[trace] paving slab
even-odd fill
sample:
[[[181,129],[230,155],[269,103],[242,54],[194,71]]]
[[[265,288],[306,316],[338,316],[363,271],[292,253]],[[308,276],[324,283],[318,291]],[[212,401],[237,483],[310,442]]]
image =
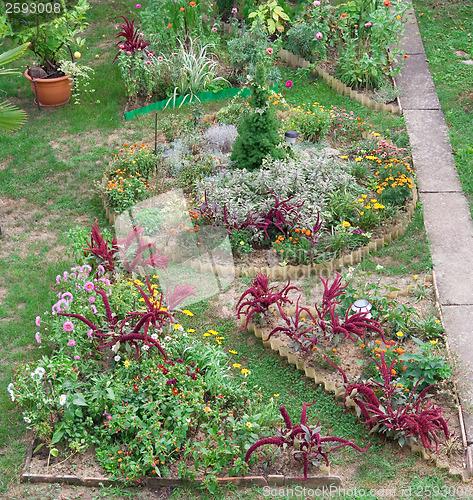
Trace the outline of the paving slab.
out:
[[[453,152],[449,140],[448,131],[442,110],[404,110],[404,116],[410,142],[417,180],[420,192],[463,192],[456,168]]]
[[[407,20],[405,26],[405,30],[400,40],[400,49],[404,52],[409,55],[418,54],[425,54],[425,52],[416,18],[415,13],[410,9],[407,13]]]
[[[424,208],[424,223],[430,246],[441,306],[448,305],[473,305],[473,224],[466,199],[462,193],[421,193],[420,198]]]
[[[450,332],[456,332],[448,340],[451,350],[457,359],[458,363],[457,370],[457,382],[464,409],[471,417],[473,410],[473,364],[472,349],[473,327],[473,305],[469,305],[451,306],[447,305],[442,307],[443,321],[446,330]],[[467,436],[467,440],[473,442],[473,418],[468,418]]]
[[[399,74],[395,76],[396,85],[402,87],[402,93],[399,98],[400,98],[401,105],[404,110],[413,109],[440,109],[440,105],[429,70],[427,60],[425,54],[416,54],[409,56]]]

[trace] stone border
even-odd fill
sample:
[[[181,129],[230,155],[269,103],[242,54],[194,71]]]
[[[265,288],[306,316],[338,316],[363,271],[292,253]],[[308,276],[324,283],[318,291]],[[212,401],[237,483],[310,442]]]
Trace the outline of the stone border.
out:
[[[407,212],[401,221],[397,224],[387,233],[382,236],[371,241],[366,245],[342,257],[321,263],[315,264],[293,266],[289,265],[285,266],[262,267],[250,266],[227,266],[218,264],[214,266],[209,263],[203,263],[199,260],[190,261],[191,267],[198,270],[198,272],[212,272],[217,276],[224,276],[233,275],[237,277],[245,276],[254,277],[260,272],[269,276],[271,280],[277,281],[280,280],[306,278],[312,276],[328,276],[330,272],[342,269],[344,267],[359,264],[365,256],[382,248],[404,234],[414,214],[418,199],[417,189],[412,190],[412,198],[408,203],[406,207]],[[115,224],[118,214],[109,208],[105,197],[101,197],[107,218],[110,224]]]
[[[332,381],[326,380],[324,376],[318,374],[314,368],[308,366],[286,347],[282,345],[281,341],[277,338],[272,338],[268,341],[263,341],[263,329],[258,327],[255,323],[249,322],[247,330],[254,334],[256,338],[261,339],[264,347],[268,347],[272,350],[277,352],[281,358],[287,358],[288,364],[295,365],[298,370],[303,372],[307,378],[313,378],[316,385],[323,385],[326,392],[333,392],[336,400],[342,400],[345,392],[344,387]],[[461,478],[463,483],[469,482],[469,470],[461,471],[451,469],[449,464],[441,461],[438,456],[429,454],[423,447],[415,444],[409,443],[409,447],[413,453],[419,452],[424,460],[434,462],[437,468],[447,470],[449,476]],[[349,401],[346,406],[354,408],[357,407],[353,401]],[[239,323],[244,327],[246,319],[243,315]],[[460,417],[460,425],[462,425],[461,414]],[[274,310],[273,315],[277,314]]]
[[[303,485],[309,488],[331,487],[330,486],[342,487],[342,482],[340,476],[330,476],[330,467],[326,468],[320,466],[322,474],[315,476],[309,476],[305,482],[299,480],[295,477],[291,476],[278,475],[258,476],[249,476],[227,477],[217,478],[217,484],[224,486],[230,484],[244,488],[255,486],[265,487],[266,486],[274,486]],[[27,470],[32,460],[34,440],[29,445],[25,461],[20,476],[20,483],[55,483],[89,487],[111,486],[111,485],[123,483],[120,479],[114,480],[107,477],[82,477],[71,475],[37,474],[28,473]],[[183,488],[198,487],[203,483],[198,480],[193,480],[174,478],[145,477],[139,485],[152,488],[177,487]]]

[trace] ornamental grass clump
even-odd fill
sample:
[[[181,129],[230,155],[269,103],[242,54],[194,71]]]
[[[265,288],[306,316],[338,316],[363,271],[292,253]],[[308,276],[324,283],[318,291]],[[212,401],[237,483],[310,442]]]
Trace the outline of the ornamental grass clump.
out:
[[[264,67],[260,62],[257,67],[254,79],[250,84],[252,94],[249,100],[250,109],[238,126],[238,136],[235,140],[230,158],[233,166],[240,169],[254,170],[262,166],[264,158],[282,159],[287,155],[283,149],[278,129],[279,125],[273,110],[269,102],[269,90],[264,86],[266,81]]]
[[[285,407],[280,407],[279,409],[285,424],[285,428],[279,430],[277,436],[262,439],[253,444],[248,450],[245,456],[245,461],[249,462],[252,454],[260,447],[268,444],[272,444],[284,449],[289,449],[294,460],[303,464],[303,478],[297,478],[297,480],[306,481],[309,463],[314,466],[318,466],[324,463],[329,467],[329,454],[347,445],[360,452],[366,452],[372,444],[370,442],[365,449],[362,449],[350,441],[337,437],[332,437],[328,435],[323,438],[320,434],[322,428],[318,423],[314,426],[309,425],[307,420],[307,407],[315,404],[315,400],[312,404],[302,403],[303,408],[301,416],[301,420],[299,424],[293,425],[289,415]]]

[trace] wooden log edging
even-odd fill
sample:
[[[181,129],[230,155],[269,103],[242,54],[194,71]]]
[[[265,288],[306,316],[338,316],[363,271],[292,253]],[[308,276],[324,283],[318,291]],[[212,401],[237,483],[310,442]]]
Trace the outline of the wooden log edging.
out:
[[[357,91],[349,87],[339,80],[328,73],[319,66],[316,66],[314,70],[311,71],[311,74],[316,75],[323,79],[325,83],[341,94],[351,98],[363,105],[376,111],[380,111],[386,113],[401,114],[401,110],[398,105],[388,104],[376,101],[368,96]],[[295,54],[285,49],[280,49],[278,56],[281,60],[283,62],[293,67],[309,68],[311,64],[310,62]]]
[[[282,475],[254,476],[248,476],[226,477],[216,478],[218,484],[222,486],[230,484],[243,488],[250,488],[254,486],[264,487],[267,486],[285,486],[301,484],[310,488],[329,487],[331,486],[342,487],[342,482],[340,477],[330,475],[330,467],[324,467],[320,467],[321,475],[308,476],[307,481],[302,482],[295,477]],[[66,484],[87,487],[106,487],[119,484],[124,485],[123,479],[113,479],[106,477],[81,477],[72,475],[50,474],[39,474],[29,473],[28,469],[31,463],[33,452],[34,438],[28,448],[26,458],[20,476],[20,483],[33,483]],[[169,487],[192,488],[196,488],[202,485],[202,481],[176,478],[145,477],[141,482],[139,487],[160,488]]]
[[[327,276],[333,271],[338,271],[345,267],[359,264],[365,256],[382,248],[404,234],[414,214],[418,199],[417,189],[412,191],[412,198],[407,205],[405,214],[401,221],[385,234],[377,238],[372,239],[368,244],[342,257],[321,263],[295,266],[288,265],[283,267],[279,265],[270,267],[271,266],[259,267],[253,266],[213,265],[209,263],[198,260],[193,260],[189,261],[191,266],[199,272],[212,272],[216,276],[224,276],[233,275],[237,277],[245,276],[254,277],[260,272],[267,274],[272,281],[307,278],[310,276]],[[102,197],[103,204],[107,218],[111,224],[115,224],[118,215],[108,207],[106,198]]]
[[[288,364],[295,365],[298,370],[303,372],[307,378],[314,379],[315,385],[322,385],[326,392],[333,392],[336,400],[340,401],[344,399],[345,390],[344,386],[328,380],[322,375],[317,373],[315,368],[309,366],[303,361],[298,358],[297,354],[293,353],[287,347],[283,345],[279,338],[272,338],[267,341],[263,339],[264,330],[251,321],[248,325],[247,330],[254,334],[256,338],[261,339],[264,346],[278,353],[281,358],[287,358]],[[429,461],[433,461],[436,467],[443,470],[446,470],[449,476],[460,478],[463,483],[467,483],[469,479],[469,471],[457,470],[452,469],[448,463],[441,461],[437,455],[432,455],[423,447],[416,444],[408,443],[412,453],[419,453],[424,460]],[[247,318],[243,315],[240,319],[240,325],[243,329]],[[354,409],[357,405],[352,401],[348,401],[347,406]],[[279,314],[276,310],[272,310],[273,315]]]

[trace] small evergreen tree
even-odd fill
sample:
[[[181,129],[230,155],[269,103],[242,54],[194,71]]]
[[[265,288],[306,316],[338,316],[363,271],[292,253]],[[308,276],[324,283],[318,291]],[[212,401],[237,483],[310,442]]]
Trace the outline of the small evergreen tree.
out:
[[[239,134],[234,142],[230,159],[233,165],[238,168],[244,168],[252,170],[260,167],[264,158],[268,155],[276,159],[284,159],[285,153],[283,148],[278,147],[281,141],[278,131],[278,122],[274,112],[268,101],[269,92],[265,85],[265,72],[263,64],[259,63],[256,69],[254,81],[251,83],[250,112],[242,119],[238,128]]]

